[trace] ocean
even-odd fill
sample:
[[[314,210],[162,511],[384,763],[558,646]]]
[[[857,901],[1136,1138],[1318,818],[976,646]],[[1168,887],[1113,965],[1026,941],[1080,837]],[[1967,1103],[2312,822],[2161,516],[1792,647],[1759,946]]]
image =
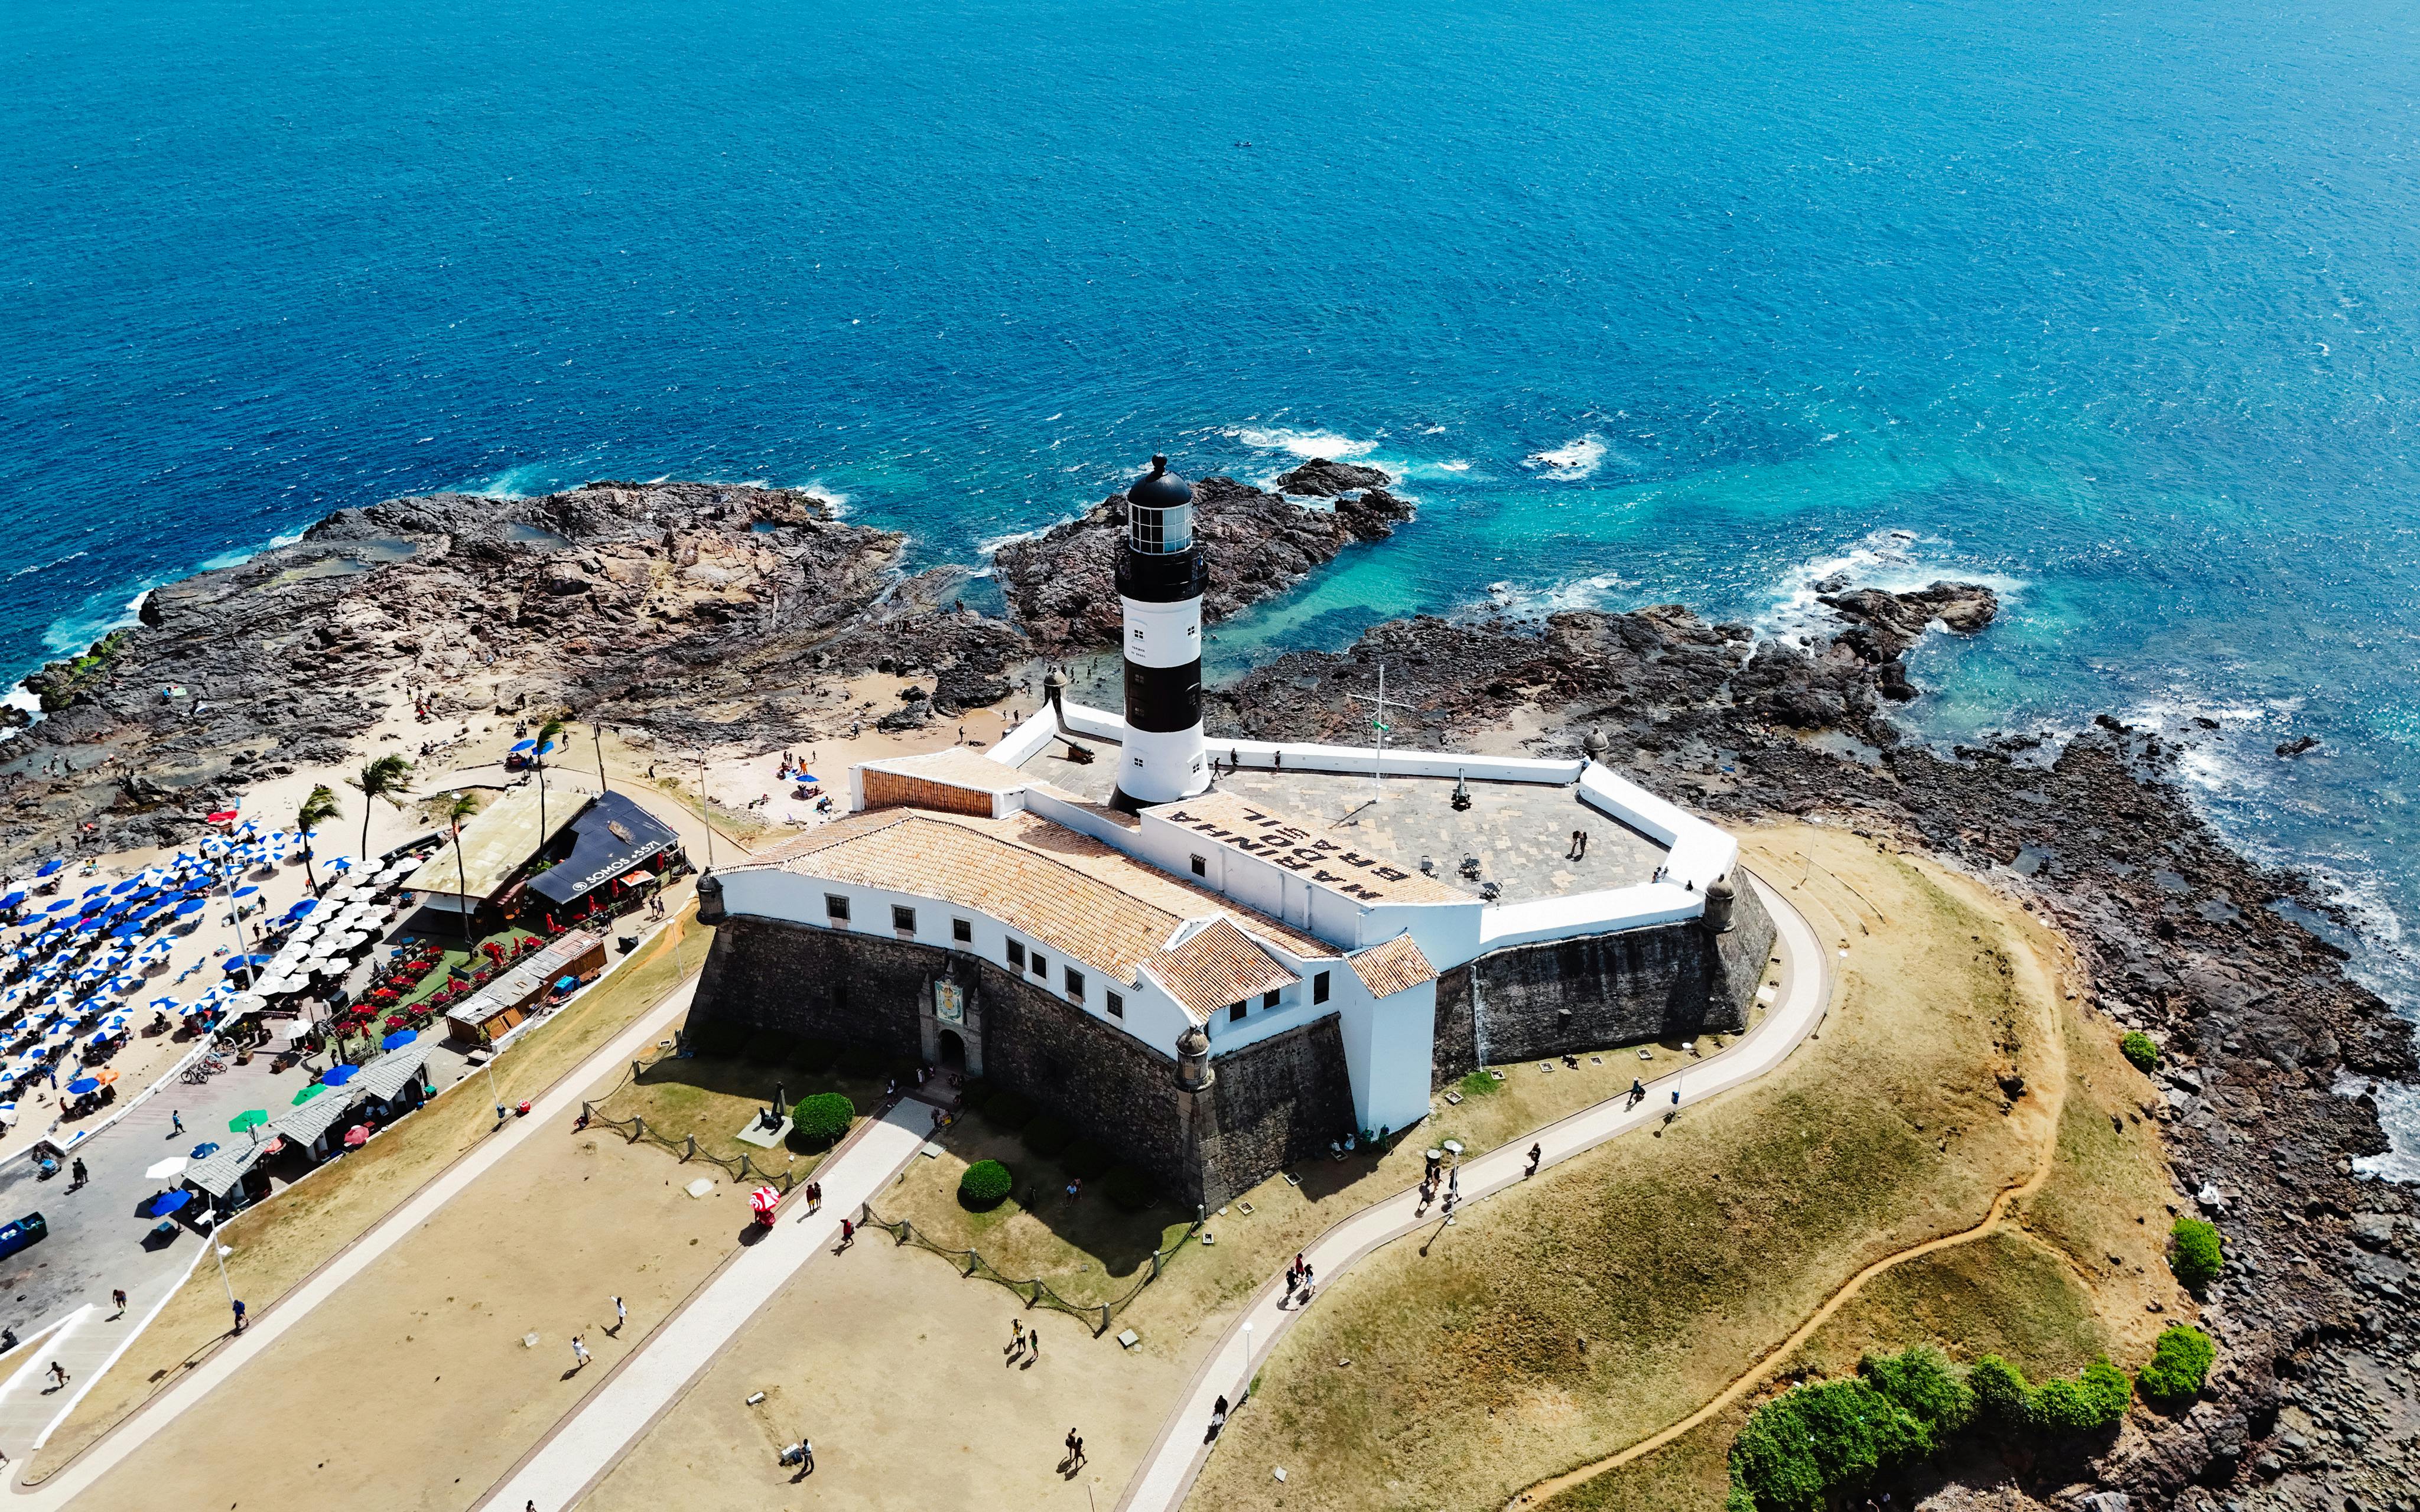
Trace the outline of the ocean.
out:
[[[1164,449],[1181,471],[1263,480],[1313,454],[1396,472],[1419,518],[1216,638],[1224,669],[1401,614],[1683,601],[1783,634],[1813,622],[1812,584],[1836,569],[1890,587],[1957,575],[1993,582],[2009,609],[1979,640],[1931,640],[1913,658],[1922,734],[2072,729],[2105,711],[2192,738],[2185,773],[2211,816],[2253,855],[2309,868],[2344,905],[2366,980],[2420,1012],[2409,921],[2420,921],[2420,10],[2378,0],[2169,8],[1933,3],[1680,4],[902,0],[894,5],[334,5],[322,0],[96,0],[10,8],[0,23],[0,672],[20,673],[120,620],[140,589],[254,549],[341,506],[436,488],[535,493],[596,478],[700,477],[811,486],[948,562],[1083,510]],[[2321,748],[2289,762],[2271,748],[2307,733]]]

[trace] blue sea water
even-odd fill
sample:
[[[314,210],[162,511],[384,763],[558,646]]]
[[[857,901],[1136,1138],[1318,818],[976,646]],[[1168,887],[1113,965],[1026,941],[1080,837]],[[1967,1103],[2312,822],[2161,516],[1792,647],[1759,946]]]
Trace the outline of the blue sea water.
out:
[[[1419,521],[1219,638],[1226,666],[1407,611],[1682,600],[1787,630],[1833,565],[1889,582],[1984,575],[2011,606],[1987,637],[1918,655],[1928,733],[2072,727],[2093,715],[2220,722],[2189,766],[2210,810],[2250,850],[2318,869],[2362,922],[2372,980],[2418,1003],[2400,921],[2420,918],[2420,10],[2387,0],[2165,7],[1854,0],[1845,3],[1076,0],[350,6],[306,0],[71,0],[0,12],[0,672],[83,643],[138,591],[353,504],[420,489],[538,491],[596,477],[700,476],[816,486],[947,561],[1082,509],[1163,448],[1186,470],[1264,479],[1303,455],[1356,456],[1404,475]],[[2323,750],[2289,764],[2269,747],[2308,732]]]

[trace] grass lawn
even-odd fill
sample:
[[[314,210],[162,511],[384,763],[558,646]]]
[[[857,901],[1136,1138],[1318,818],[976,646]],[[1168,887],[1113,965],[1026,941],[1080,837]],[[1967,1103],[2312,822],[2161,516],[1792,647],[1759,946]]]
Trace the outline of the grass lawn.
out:
[[[492,1131],[493,1119],[483,1078],[460,1082],[360,1151],[231,1219],[223,1231],[234,1252],[225,1264],[236,1289],[260,1312]],[[494,1063],[497,1081],[508,1100],[537,1095],[701,968],[711,936],[685,911],[587,995],[519,1040]],[[224,1338],[228,1312],[215,1270],[201,1267],[56,1431],[37,1460],[36,1473],[56,1467],[208,1353]]]
[[[1912,1244],[1977,1224],[1999,1192],[2035,1172],[2055,1126],[2037,1089],[2062,1071],[2055,1022],[2056,943],[1972,883],[1831,830],[1792,825],[1751,833],[1752,865],[1785,887],[1802,872],[1790,856],[1809,853],[1879,908],[1868,933],[1851,903],[1830,903],[1811,887],[1789,892],[1827,943],[1847,946],[1832,1016],[1786,1065],[1759,1082],[1686,1113],[1660,1137],[1627,1135],[1476,1208],[1428,1244],[1394,1243],[1335,1282],[1268,1362],[1250,1407],[1234,1419],[1192,1497],[1194,1506],[1404,1507],[1498,1505],[1533,1482],[1617,1450],[1688,1415],[1780,1342],[1858,1269]],[[1492,1097],[1478,1097],[1437,1121],[1487,1118]],[[2010,1103],[1995,1077],[2014,1069],[2030,1089]],[[1618,1091],[1633,1072],[1609,1061],[1603,1071]],[[1523,1076],[1512,1075],[1501,1096],[1522,1096]]]
[[[884,1079],[849,1077],[836,1072],[814,1076],[792,1068],[765,1066],[748,1060],[696,1057],[664,1059],[597,1104],[600,1114],[615,1119],[644,1118],[649,1130],[675,1142],[693,1134],[702,1152],[735,1162],[745,1153],[758,1168],[797,1168],[802,1177],[820,1162],[822,1153],[796,1153],[780,1145],[768,1149],[742,1144],[736,1136],[779,1093],[791,1104],[813,1093],[838,1092],[849,1098],[861,1122],[884,1091]]]

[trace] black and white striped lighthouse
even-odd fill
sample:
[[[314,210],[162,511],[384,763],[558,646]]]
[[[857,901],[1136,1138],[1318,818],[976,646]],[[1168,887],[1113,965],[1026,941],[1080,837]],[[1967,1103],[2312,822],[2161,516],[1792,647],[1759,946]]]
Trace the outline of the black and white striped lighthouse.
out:
[[[1114,803],[1128,810],[1194,795],[1209,786],[1202,715],[1202,598],[1206,587],[1206,567],[1194,536],[1193,493],[1185,480],[1168,471],[1166,456],[1154,455],[1151,471],[1128,488],[1128,529],[1115,575],[1123,609],[1125,738]]]

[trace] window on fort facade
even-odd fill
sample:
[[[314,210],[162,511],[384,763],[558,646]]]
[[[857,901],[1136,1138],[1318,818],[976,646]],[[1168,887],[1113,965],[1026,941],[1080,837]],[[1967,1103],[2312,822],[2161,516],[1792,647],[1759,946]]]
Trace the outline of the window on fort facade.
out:
[[[916,928],[916,916],[914,908],[899,905],[892,905],[892,912],[893,928],[896,932],[912,934]]]
[[[972,932],[970,921],[963,918],[953,919],[952,929],[954,941],[962,944],[971,943]]]
[[[846,924],[850,918],[850,901],[845,895],[829,894],[825,896],[828,918],[834,923]]]
[[[1231,1022],[1239,1022],[1245,1019],[1248,1010],[1248,1004],[1239,1001],[1231,1005],[1228,1010],[1228,1017]]]
[[[1031,969],[1033,974],[1047,980],[1048,970],[1047,958],[1041,953],[1037,951],[1031,956]]]
[[[1270,990],[1264,993],[1262,999],[1262,1007],[1265,1010],[1278,1008],[1280,998],[1280,992],[1277,990]]]
[[[1022,969],[1025,963],[1025,949],[1021,942],[1011,938],[1006,943],[1006,962],[1014,968]]]
[[[1198,877],[1206,877],[1207,867],[1205,857],[1200,855],[1192,855],[1190,858],[1190,869],[1192,873]]]
[[[1064,988],[1067,995],[1074,1001],[1080,1003],[1084,1000],[1086,983],[1084,974],[1071,967],[1063,968]]]
[[[1109,1016],[1122,1019],[1125,1015],[1125,1003],[1122,994],[1113,991],[1105,994],[1106,1010]]]
[[[1326,971],[1322,971],[1315,974],[1312,982],[1313,991],[1312,1000],[1315,1005],[1325,1003],[1329,1000],[1330,983],[1330,974]]]

